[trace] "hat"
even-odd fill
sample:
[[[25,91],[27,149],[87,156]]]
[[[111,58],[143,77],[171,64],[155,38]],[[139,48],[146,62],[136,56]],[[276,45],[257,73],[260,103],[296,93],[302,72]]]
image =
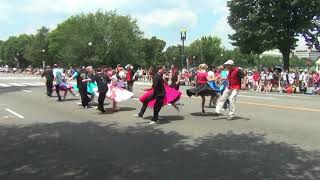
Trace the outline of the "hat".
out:
[[[134,67],[130,64],[129,64],[125,66],[125,70],[126,69],[130,67],[132,70],[133,68]]]
[[[225,65],[234,65],[234,61],[232,60],[228,60],[228,61],[223,64]]]

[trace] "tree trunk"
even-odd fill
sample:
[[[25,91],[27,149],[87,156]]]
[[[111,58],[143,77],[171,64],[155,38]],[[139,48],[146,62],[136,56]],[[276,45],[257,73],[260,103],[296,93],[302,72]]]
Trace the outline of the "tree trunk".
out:
[[[283,58],[283,63],[284,67],[283,65],[284,70],[288,70],[289,71],[290,62],[289,64],[290,53],[290,50],[285,50],[281,51]]]

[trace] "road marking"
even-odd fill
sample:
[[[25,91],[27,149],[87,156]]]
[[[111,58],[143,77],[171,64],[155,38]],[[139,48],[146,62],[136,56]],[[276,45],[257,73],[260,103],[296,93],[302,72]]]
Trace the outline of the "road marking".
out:
[[[6,108],[5,110],[18,117],[22,119],[25,118],[23,116],[15,112],[10,109]]]
[[[255,96],[241,95],[237,95],[240,97],[253,98],[261,99],[265,99],[274,100],[279,98],[265,97]]]
[[[10,87],[12,85],[4,84],[0,83],[0,86],[3,87]]]
[[[260,106],[266,107],[277,108],[287,109],[294,110],[305,111],[316,112],[320,112],[320,109],[305,108],[297,107],[293,107],[282,105],[267,104],[259,103],[245,102],[241,101],[236,103],[243,104],[251,105]]]
[[[25,86],[27,85],[16,83],[9,83],[10,85],[17,86]]]
[[[27,90],[22,89],[20,90],[26,92],[31,93],[33,91]]]

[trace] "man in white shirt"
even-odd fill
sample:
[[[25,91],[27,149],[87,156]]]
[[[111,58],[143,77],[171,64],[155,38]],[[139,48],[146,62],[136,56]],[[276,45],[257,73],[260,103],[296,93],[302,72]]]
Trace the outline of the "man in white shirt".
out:
[[[62,100],[59,92],[60,84],[62,84],[63,83],[62,78],[62,71],[58,65],[56,64],[54,64],[53,75],[54,75],[55,87],[56,93],[58,97],[58,101],[61,102]]]

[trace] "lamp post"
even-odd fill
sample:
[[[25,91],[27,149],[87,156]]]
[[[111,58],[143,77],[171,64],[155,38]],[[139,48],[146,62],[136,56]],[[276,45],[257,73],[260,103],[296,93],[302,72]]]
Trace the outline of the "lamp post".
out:
[[[182,44],[181,60],[181,67],[182,69],[184,65],[183,63],[185,58],[183,57],[185,57],[185,53],[184,50],[185,52],[184,45],[184,44],[186,40],[187,29],[186,28],[182,28],[180,31],[181,38]]]
[[[196,56],[193,56],[193,67],[195,67],[195,64]]]
[[[46,60],[45,55],[46,51],[47,50],[43,49],[41,51],[43,54],[43,62],[42,60],[43,69],[45,69],[45,58]]]
[[[91,48],[93,45],[94,44],[90,41],[89,43],[88,41],[88,48],[89,46],[88,50],[87,59],[89,61],[90,60]]]
[[[20,54],[18,53],[16,53],[15,62],[16,60],[16,67],[19,68],[20,68],[20,63],[19,58]]]

